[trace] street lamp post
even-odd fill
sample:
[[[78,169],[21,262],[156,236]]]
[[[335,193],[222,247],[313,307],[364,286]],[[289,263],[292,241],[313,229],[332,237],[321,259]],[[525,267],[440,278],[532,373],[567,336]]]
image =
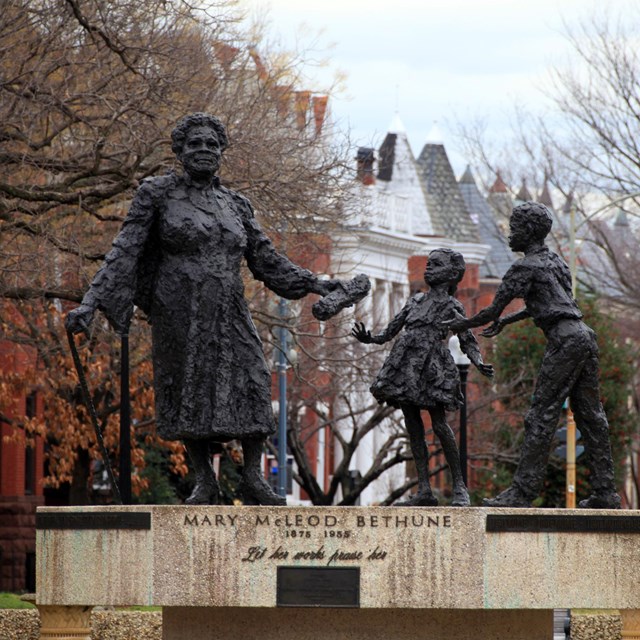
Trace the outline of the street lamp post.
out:
[[[120,450],[119,457],[119,482],[120,494],[123,504],[132,504],[132,483],[131,474],[132,470],[131,457],[131,434],[130,430],[131,420],[129,376],[129,339],[128,332],[121,335],[121,370],[120,374],[121,382],[120,420],[119,443]]]
[[[279,331],[279,337],[280,345],[277,364],[278,376],[279,400],[278,441],[278,494],[286,499],[287,491],[287,380],[287,329],[285,325],[287,314],[287,303],[285,299],[281,298],[279,304],[279,313],[281,324]]]
[[[459,371],[463,403],[460,410],[459,448],[461,469],[463,480],[466,486],[468,483],[467,471],[468,465],[467,440],[467,380],[469,368],[471,363],[468,357],[461,351],[458,335],[453,335],[449,340],[448,346],[455,363]]]
[[[566,508],[572,509],[576,509],[576,426],[574,416],[572,410],[567,400],[567,431],[566,454],[566,479],[565,504]],[[575,205],[571,203],[570,211],[569,230],[570,256],[570,264],[572,296],[575,300],[576,294],[576,234],[577,228],[575,222]]]

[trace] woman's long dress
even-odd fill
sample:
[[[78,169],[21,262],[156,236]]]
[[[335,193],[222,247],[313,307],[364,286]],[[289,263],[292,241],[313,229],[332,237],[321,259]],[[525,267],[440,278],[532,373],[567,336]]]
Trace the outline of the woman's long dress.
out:
[[[134,303],[148,313],[152,326],[154,379],[157,427],[160,436],[167,439],[209,439],[222,441],[235,438],[263,437],[274,432],[275,426],[271,405],[271,378],[264,356],[261,343],[247,307],[241,275],[241,264],[244,257],[254,276],[278,294],[291,299],[299,298],[310,292],[317,279],[312,273],[295,265],[277,252],[256,221],[249,202],[241,196],[219,186],[217,178],[210,188],[203,190],[191,184],[189,177],[172,175],[146,180],[138,190],[128,215],[102,267],[96,275],[84,301],[101,309],[115,328],[121,332],[128,326]]]

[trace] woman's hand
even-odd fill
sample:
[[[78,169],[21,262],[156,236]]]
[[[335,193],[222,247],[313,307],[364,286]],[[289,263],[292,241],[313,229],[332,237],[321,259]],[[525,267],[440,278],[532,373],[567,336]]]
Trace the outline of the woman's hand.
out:
[[[484,337],[491,338],[497,336],[501,332],[504,327],[499,318],[498,320],[494,321],[491,325],[486,328],[479,334]]]
[[[486,363],[480,363],[476,366],[479,372],[486,377],[490,378],[494,378],[494,370],[493,365]]]
[[[339,279],[331,279],[325,280],[321,279],[317,279],[315,283],[314,282],[313,292],[322,296],[326,296],[340,286],[341,282]]]
[[[360,322],[359,324],[357,321],[352,329],[351,333],[356,339],[362,343],[366,344],[370,344],[373,342],[373,338],[371,334],[371,331],[366,329],[364,323]]]
[[[88,335],[88,330],[93,318],[95,309],[91,306],[82,304],[80,306],[70,311],[65,318],[65,326],[67,330],[74,334],[82,332]]]

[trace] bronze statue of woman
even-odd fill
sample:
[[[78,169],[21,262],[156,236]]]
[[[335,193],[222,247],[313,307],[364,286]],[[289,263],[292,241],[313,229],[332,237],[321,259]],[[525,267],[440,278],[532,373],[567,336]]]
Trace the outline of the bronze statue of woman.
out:
[[[224,126],[217,118],[202,112],[183,117],[172,132],[172,148],[182,165],[184,172],[146,179],[137,190],[124,224],[80,305],[67,315],[67,327],[75,333],[87,329],[97,308],[103,311],[116,330],[126,332],[135,304],[147,313],[151,322],[157,431],[161,438],[184,441],[195,472],[196,483],[188,504],[216,504],[220,492],[211,463],[209,443],[241,439],[244,455],[244,468],[239,492],[246,504],[285,505],[285,499],[275,494],[264,479],[260,463],[265,439],[276,431],[271,404],[271,378],[259,338],[246,303],[240,270],[244,259],[255,278],[282,297],[296,300],[310,293],[325,295],[339,287],[340,280],[322,280],[278,253],[257,222],[248,199],[220,185],[217,173],[228,141]]]

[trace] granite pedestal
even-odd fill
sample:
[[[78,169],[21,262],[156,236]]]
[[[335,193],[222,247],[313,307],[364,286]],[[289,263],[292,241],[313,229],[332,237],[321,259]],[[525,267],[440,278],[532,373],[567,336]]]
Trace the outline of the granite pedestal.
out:
[[[314,639],[344,638],[519,639],[551,638],[553,608],[634,610],[640,608],[640,517],[632,512],[455,508],[352,507],[348,508],[139,506],[133,507],[41,508],[37,513],[37,601],[39,605],[162,605],[165,639],[219,639],[243,637]]]

